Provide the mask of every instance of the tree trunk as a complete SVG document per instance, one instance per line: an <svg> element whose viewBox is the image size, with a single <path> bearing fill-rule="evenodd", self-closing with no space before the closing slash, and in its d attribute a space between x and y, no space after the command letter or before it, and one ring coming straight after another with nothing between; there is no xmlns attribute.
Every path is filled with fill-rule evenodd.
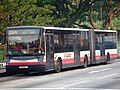
<svg viewBox="0 0 120 90"><path fill-rule="evenodd" d="M92 15L93 17L93 7L91 3L90 5L90 9L89 10L90 14L89 19L91 26L95 29L97 29L97 23L93 20ZM91 1L92 3L92 0Z"/></svg>
<svg viewBox="0 0 120 90"><path fill-rule="evenodd" d="M112 19L113 17L113 13L109 13L108 15L108 19L106 21L105 19L104 25L104 29L111 29L109 27Z"/></svg>
<svg viewBox="0 0 120 90"><path fill-rule="evenodd" d="M108 16L109 17L105 20L104 25L104 29L110 29L109 26L110 28L110 24L113 18L114 18L118 15L120 14L120 4L119 2L117 6L114 10L110 10L109 6L110 8L109 4L110 6L110 1L108 1L106 0L105 4L106 8L106 12Z"/></svg>

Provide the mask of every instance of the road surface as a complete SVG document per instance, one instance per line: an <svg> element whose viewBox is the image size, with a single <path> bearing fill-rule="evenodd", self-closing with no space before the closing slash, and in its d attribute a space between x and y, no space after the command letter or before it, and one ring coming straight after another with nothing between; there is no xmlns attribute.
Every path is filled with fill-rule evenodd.
<svg viewBox="0 0 120 90"><path fill-rule="evenodd" d="M23 74L18 75L8 76L4 77L4 76L0 78L0 89L9 90L13 90L22 89L20 90L26 89L30 90L31 89L46 89L44 90L49 89L53 90L54 89L70 89L87 90L120 90L120 60L118 60L114 62L111 62L111 64L105 65L106 64L94 66L90 66L84 69L83 68L79 68L63 70L63 72L57 73L50 72L45 74L37 74L21 75Z"/></svg>

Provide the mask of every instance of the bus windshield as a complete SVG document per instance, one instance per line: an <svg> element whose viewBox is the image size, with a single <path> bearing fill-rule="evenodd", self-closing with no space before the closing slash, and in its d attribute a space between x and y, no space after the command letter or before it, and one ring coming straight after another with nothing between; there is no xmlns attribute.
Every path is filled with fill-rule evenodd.
<svg viewBox="0 0 120 90"><path fill-rule="evenodd" d="M35 54L33 55L38 54L44 54L44 50L45 52L44 47L44 40L42 35L34 34L33 35L29 34L27 35L8 35L7 51L7 54L10 55L30 55Z"/></svg>

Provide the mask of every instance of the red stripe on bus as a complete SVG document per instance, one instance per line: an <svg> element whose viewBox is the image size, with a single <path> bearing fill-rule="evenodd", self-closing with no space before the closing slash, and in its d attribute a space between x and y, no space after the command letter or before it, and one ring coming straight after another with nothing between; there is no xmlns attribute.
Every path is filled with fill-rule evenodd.
<svg viewBox="0 0 120 90"><path fill-rule="evenodd" d="M80 62L84 62L84 57L80 57Z"/></svg>
<svg viewBox="0 0 120 90"><path fill-rule="evenodd" d="M43 62L11 62L7 64L10 65L33 65L44 64L45 65L47 63Z"/></svg>
<svg viewBox="0 0 120 90"><path fill-rule="evenodd" d="M117 54L110 54L110 58L117 58ZM96 55L96 60L100 60L101 56L99 54L97 57Z"/></svg>
<svg viewBox="0 0 120 90"><path fill-rule="evenodd" d="M116 54L110 54L110 58L117 58L118 55Z"/></svg>
<svg viewBox="0 0 120 90"><path fill-rule="evenodd" d="M96 60L100 60L100 55L98 56L96 56Z"/></svg>
<svg viewBox="0 0 120 90"><path fill-rule="evenodd" d="M84 57L80 57L80 62L84 62ZM90 57L88 57L88 61L90 61Z"/></svg>
<svg viewBox="0 0 120 90"><path fill-rule="evenodd" d="M74 59L63 59L62 62L62 64L74 64Z"/></svg>

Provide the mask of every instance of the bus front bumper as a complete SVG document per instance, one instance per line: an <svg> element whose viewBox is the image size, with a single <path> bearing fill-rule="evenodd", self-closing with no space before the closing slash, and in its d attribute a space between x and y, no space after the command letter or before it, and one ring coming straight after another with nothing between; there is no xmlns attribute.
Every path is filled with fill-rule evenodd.
<svg viewBox="0 0 120 90"><path fill-rule="evenodd" d="M11 73L23 73L36 72L45 72L45 65L22 65L18 66L10 65L6 65L6 72Z"/></svg>

